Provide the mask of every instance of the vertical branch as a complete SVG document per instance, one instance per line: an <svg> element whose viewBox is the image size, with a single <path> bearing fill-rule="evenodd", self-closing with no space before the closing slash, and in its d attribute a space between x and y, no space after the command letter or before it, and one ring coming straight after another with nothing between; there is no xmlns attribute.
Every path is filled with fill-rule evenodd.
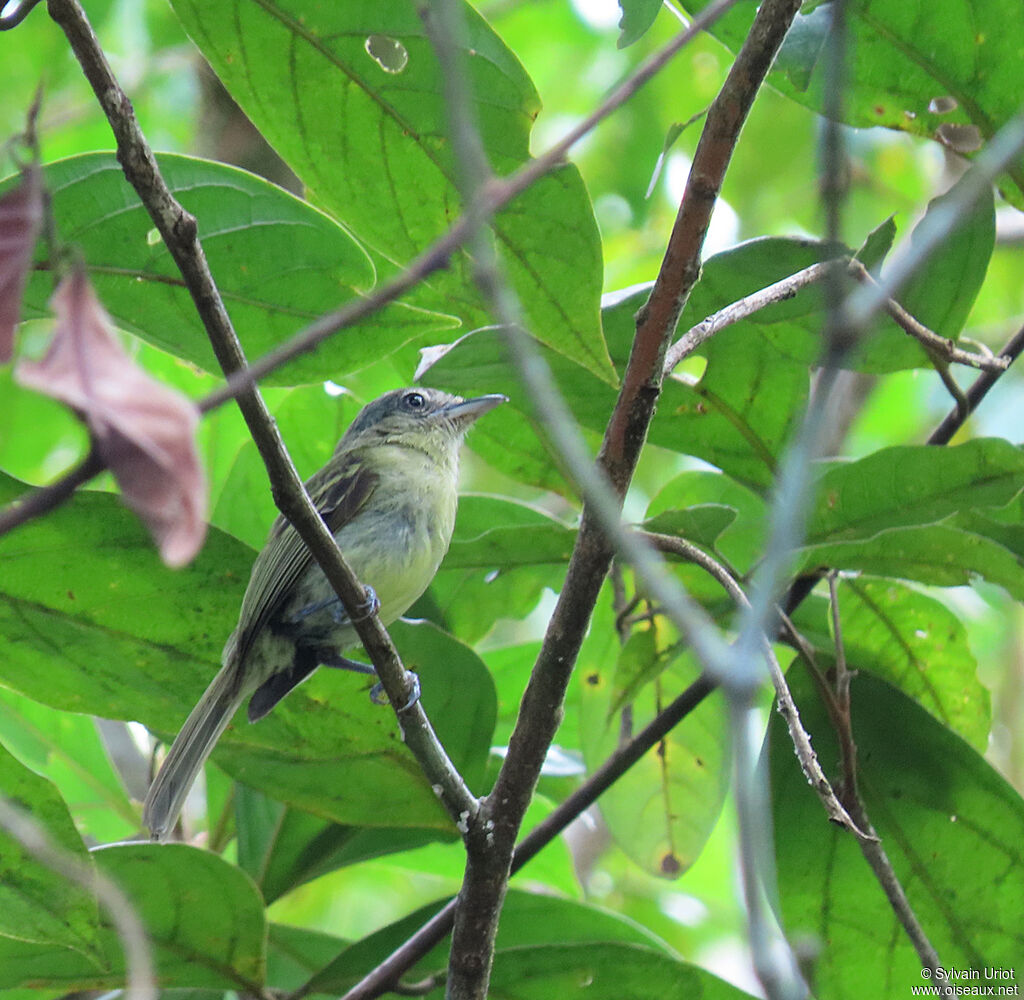
<svg viewBox="0 0 1024 1000"><path fill-rule="evenodd" d="M868 835L858 838L860 849L925 969L931 971L930 979L936 984L939 996L950 997L954 995L951 986L943 974L939 956L920 923L909 901L881 840L874 829L858 787L857 774L857 750L854 736L850 694L851 675L847 665L842 633L836 573L829 574L830 601L836 654L836 672L835 689L832 693L835 711L831 713L836 731L842 775L842 802L857 826Z"/></svg>
<svg viewBox="0 0 1024 1000"><path fill-rule="evenodd" d="M482 238L473 242L478 282L489 298L497 319L509 330L517 364L557 445L571 454L570 468L581 473L585 497L583 517L565 582L522 703L506 758L492 792L482 804L478 822L467 837L468 863L457 910L447 992L452 998L480 998L486 994L498 916L508 876L515 838L560 717L566 688L593 608L611 560L623 497L632 477L660 391L664 357L680 313L699 274L702 247L715 202L743 122L798 9L798 0L765 0L705 124L688 183L652 295L638 317L637 332L619 396L599 452L597 477L585 461L571 420L549 373L520 330L517 307L497 268L492 245ZM457 10L451 2L419 7L444 70L457 160L463 175L464 198L470 206L490 175L472 117L465 75L461 70ZM693 614L684 614L681 627L710 658L718 660L722 641L710 642L697 628ZM674 609L687 606L677 587L658 579ZM632 548L644 554L650 551L638 545Z"/></svg>

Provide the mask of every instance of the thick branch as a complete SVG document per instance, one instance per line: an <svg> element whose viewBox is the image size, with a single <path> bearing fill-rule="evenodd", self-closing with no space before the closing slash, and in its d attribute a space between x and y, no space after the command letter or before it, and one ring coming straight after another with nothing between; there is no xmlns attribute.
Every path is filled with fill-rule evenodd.
<svg viewBox="0 0 1024 1000"><path fill-rule="evenodd" d="M477 996L486 985L489 953L516 835L561 716L564 697L583 637L613 554L604 506L589 494L566 578L523 700L507 756L492 791L482 805L478 836L486 839L475 852L473 834L467 841L472 857L460 897L457 931L466 942L476 941L478 947L459 950L465 966L456 968L454 947L451 973L464 985L456 995ZM713 206L744 119L799 4L794 0L766 0L720 94L709 111L687 187L660 272L648 302L638 318L637 332L618 398L602 446L597 464L611 486L618 509L631 479L660 391L664 357L682 306L699 274L700 255ZM538 378L532 356L520 355L521 373L543 386L546 373Z"/></svg>

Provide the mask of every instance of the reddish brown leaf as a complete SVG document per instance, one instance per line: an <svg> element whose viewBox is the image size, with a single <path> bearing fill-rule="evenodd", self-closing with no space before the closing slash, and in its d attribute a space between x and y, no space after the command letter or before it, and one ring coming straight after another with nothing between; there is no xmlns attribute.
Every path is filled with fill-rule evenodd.
<svg viewBox="0 0 1024 1000"><path fill-rule="evenodd" d="M205 537L206 493L205 480L194 442L199 413L188 399L151 378L124 353L83 269L77 269L61 282L51 301L58 319L47 356L40 362L22 361L15 372L19 381L75 408L88 425L102 456L119 482L126 504L138 513L154 536L164 561L171 566L183 565L193 558Z"/></svg>
<svg viewBox="0 0 1024 1000"><path fill-rule="evenodd" d="M42 186L38 166L32 165L23 171L21 184L0 198L0 364L12 359L14 331L19 319L23 291L42 218Z"/></svg>

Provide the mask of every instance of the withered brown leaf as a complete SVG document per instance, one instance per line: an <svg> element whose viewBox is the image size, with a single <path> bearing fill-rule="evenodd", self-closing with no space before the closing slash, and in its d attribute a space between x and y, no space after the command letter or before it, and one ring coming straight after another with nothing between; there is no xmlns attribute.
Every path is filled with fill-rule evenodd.
<svg viewBox="0 0 1024 1000"><path fill-rule="evenodd" d="M19 320L23 292L42 218L42 183L38 166L33 164L23 169L21 184L0 198L0 363L7 363L13 355L14 330Z"/></svg>
<svg viewBox="0 0 1024 1000"><path fill-rule="evenodd" d="M206 533L206 482L194 439L200 414L190 400L155 380L131 360L116 339L110 319L99 302L83 268L77 268L61 281L51 301L58 321L47 355L40 361L21 360L16 371L17 380L74 408L88 426L103 458L119 482L125 503L139 515L155 538L164 562L173 567L188 563L200 549Z"/></svg>

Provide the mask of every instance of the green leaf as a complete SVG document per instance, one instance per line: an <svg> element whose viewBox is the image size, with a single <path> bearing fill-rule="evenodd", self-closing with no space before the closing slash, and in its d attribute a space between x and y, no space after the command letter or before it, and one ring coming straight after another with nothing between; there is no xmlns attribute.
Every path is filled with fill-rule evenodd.
<svg viewBox="0 0 1024 1000"><path fill-rule="evenodd" d="M267 984L277 990L292 992L304 984L315 972L328 964L345 946L345 942L337 937L311 929L296 927L272 922L269 926L267 964Z"/></svg>
<svg viewBox="0 0 1024 1000"><path fill-rule="evenodd" d="M641 948L649 958L671 955L666 944L641 926L605 910L553 896L531 894L512 888L507 894L497 935L496 948L499 953L512 954L517 950L548 945L587 945L591 953L597 950L594 946L614 943ZM351 945L308 983L310 992L343 992L439 910L443 902L429 905ZM434 948L410 972L409 979L416 979L440 972L447 967L448 945L446 940ZM556 990L548 996L563 995Z"/></svg>
<svg viewBox="0 0 1024 1000"><path fill-rule="evenodd" d="M88 449L88 435L83 425L66 407L39 393L23 388L14 382L11 366L4 366L0 371L0 397L5 403L0 409L0 469L25 481L42 484L52 477L53 455L59 455L67 463L84 456ZM34 329L30 339L28 324L20 328L22 343L39 335Z"/></svg>
<svg viewBox="0 0 1024 1000"><path fill-rule="evenodd" d="M542 944L509 952L497 951L490 984L493 995L519 1000L546 1000L558 996L567 997L582 993L594 1000L619 1000L625 996L633 1000L658 1000L692 998L711 1000L742 1000L750 996L700 968L643 947L612 942L599 944L563 945ZM436 989L427 996L437 1000L444 994Z"/></svg>
<svg viewBox="0 0 1024 1000"><path fill-rule="evenodd" d="M894 218L890 216L869 233L864 242L855 255L868 271L874 274L880 269L882 263L890 251L895 240L897 229Z"/></svg>
<svg viewBox="0 0 1024 1000"><path fill-rule="evenodd" d="M955 141L956 129L969 126L978 140L989 139L1019 111L1019 82L1014 71L1017 38L1024 32L1024 11L1019 5L975 0L936 0L932 3L902 3L897 0L857 0L848 5L848 45L844 68L843 121L860 129L878 125L948 143L968 153L976 148L972 142L966 149ZM831 5L826 3L798 15L778 55L769 79L773 86L794 100L821 113L828 87L824 54L831 23ZM739 5L712 27L711 31L735 52L746 36L755 10L753 3ZM1003 187L1010 200L1019 207L1024 201L1024 160L1019 159L1009 171L1014 187ZM686 4L690 11L702 10L707 4L701 0Z"/></svg>
<svg viewBox="0 0 1024 1000"><path fill-rule="evenodd" d="M0 828L0 952L5 944L4 939L76 953L75 959L93 968L101 967L103 953L98 940L98 924L96 904L86 890L67 879L31 853L6 831ZM71 855L87 870L90 864L89 857L60 795L51 783L24 766L0 745L0 788L6 801L32 819L57 848Z"/></svg>
<svg viewBox="0 0 1024 1000"><path fill-rule="evenodd" d="M667 510L641 523L645 531L675 535L693 543L713 548L719 537L737 518L737 510L724 504L712 503L698 504L684 510Z"/></svg>
<svg viewBox="0 0 1024 1000"><path fill-rule="evenodd" d="M265 925L262 902L250 880L238 869L214 854L183 845L120 844L92 852L96 867L122 888L146 927L155 963L158 983L178 987L230 988L250 992L258 991L264 981ZM105 916L100 940L106 964L101 970L84 962L77 953L0 939L0 986L59 986L66 990L116 989L124 985L125 968L123 946Z"/></svg>
<svg viewBox="0 0 1024 1000"><path fill-rule="evenodd" d="M575 530L530 505L494 497L462 496L452 544L424 602L410 609L411 615L422 613L426 606L450 630L468 641L475 641L485 635L499 619L521 620L535 608L545 589L558 587L575 541Z"/></svg>
<svg viewBox="0 0 1024 1000"><path fill-rule="evenodd" d="M7 689L0 689L0 736L8 749L33 770L49 780L59 789L68 807L78 818L82 830L95 840L103 842L134 836L138 829L138 808L129 802L120 778L113 767L94 720L87 716L54 709Z"/></svg>
<svg viewBox="0 0 1024 1000"><path fill-rule="evenodd" d="M393 0L370 5L332 4L311 8L298 0L276 0L233 7L175 0L176 13L236 101L306 185L315 200L376 253L401 267L448 228L460 211L454 156L448 134L441 70L414 4ZM545 343L607 381L615 381L601 333L598 311L601 279L600 241L587 194L576 168L567 165L546 175L496 216L493 227L499 252L530 326ZM529 133L540 102L521 65L479 15L466 4L465 62L485 150L497 173L505 174L528 161ZM416 295L416 301L457 313L468 329L490 322L473 283L471 260L462 251Z"/></svg>
<svg viewBox="0 0 1024 1000"><path fill-rule="evenodd" d="M600 799L601 812L618 846L646 872L675 879L693 864L711 832L723 804L729 781L729 746L726 720L719 701L714 708L689 716L624 775ZM608 657L581 660L582 693L580 715L581 745L588 769L591 773L624 741L647 725L672 698L697 676L691 664L678 662L668 669L660 671L660 653L640 639L633 652L638 655L645 645L654 663L632 664L631 672L641 678L658 673L658 679L639 690L628 706L616 709L617 698L627 686L632 691L640 681L628 676L620 686L616 673L607 667Z"/></svg>
<svg viewBox="0 0 1024 1000"><path fill-rule="evenodd" d="M326 311L369 291L375 283L374 269L366 253L347 231L322 212L263 179L223 164L164 153L157 160L172 194L196 217L204 250L242 344L251 359L266 353ZM119 326L212 372L220 372L206 333L176 267L112 153L89 153L47 165L44 172L61 238L80 249L101 302ZM388 354L415 336L456 325L452 317L396 304L341 333L268 377L268 382L286 384L337 377ZM53 277L42 269L33 275L26 290L24 317L48 316Z"/></svg>
<svg viewBox="0 0 1024 1000"><path fill-rule="evenodd" d="M564 564L569 560L577 532L538 508L524 503L496 497L470 495L461 497L456 527L445 561L446 568L481 569L498 573L520 565Z"/></svg>
<svg viewBox="0 0 1024 1000"><path fill-rule="evenodd" d="M919 268L898 297L902 305L925 326L941 336L955 339L961 331L983 283L995 243L995 223L994 192L990 188L969 213L963 214L961 224L930 256L926 267ZM966 174L948 192L930 202L924 217L911 234L911 247L920 242L921 226L933 224L935 215L942 216L954 210L963 185L971 181Z"/></svg>
<svg viewBox="0 0 1024 1000"><path fill-rule="evenodd" d="M262 900L248 876L215 854L183 845L126 844L105 848L93 854L98 866L124 889L144 920L155 947L159 977L176 985L250 987L263 982L266 928Z"/></svg>
<svg viewBox="0 0 1024 1000"><path fill-rule="evenodd" d="M844 650L850 670L869 671L893 684L981 752L987 748L991 723L990 695L977 676L977 664L969 646L967 631L958 617L939 601L892 581L861 577L841 581L838 592ZM834 638L821 647L827 658L834 655Z"/></svg>
<svg viewBox="0 0 1024 1000"><path fill-rule="evenodd" d="M706 507L724 506L735 513L730 523L724 527L711 546L714 552L745 573L759 557L762 549L766 509L764 501L752 491L725 475L704 470L690 470L667 481L652 499L647 510L648 523L660 523L662 518L674 519L687 511L698 511ZM692 537L684 532L684 537L699 543L700 537Z"/></svg>
<svg viewBox="0 0 1024 1000"><path fill-rule="evenodd" d="M1024 476L1024 452L1002 439L976 439L954 447L900 446L883 449L854 462L832 464L818 481L818 500L806 526L806 544L813 545L870 538L888 529L935 523L955 513L979 507L998 507L1006 504L1020 491Z"/></svg>
<svg viewBox="0 0 1024 1000"><path fill-rule="evenodd" d="M844 543L813 546L803 551L799 564L801 569L809 570L822 565L845 570L857 570L878 575L913 580L926 584L948 587L967 585L980 578L1003 587L1018 600L1024 600L1024 555L1008 548L981 532L960 528L958 516L945 523L888 530L868 539Z"/></svg>
<svg viewBox="0 0 1024 1000"><path fill-rule="evenodd" d="M619 6L622 12L619 22L620 34L616 44L620 48L626 48L641 38L653 24L662 6L661 0L619 0Z"/></svg>
<svg viewBox="0 0 1024 1000"><path fill-rule="evenodd" d="M437 840L437 830L370 828L337 824L275 801L241 784L235 795L236 822L239 866L255 881L264 900L269 904L292 889L337 868L364 860L413 848Z"/></svg>
<svg viewBox="0 0 1024 1000"><path fill-rule="evenodd" d="M853 734L858 750L860 790L868 813L911 906L945 968L1013 970L1018 981L1024 973L1021 928L1024 923L1024 801L975 751L901 692L867 673L852 681ZM842 998L892 995L906 985L922 982L919 960L852 836L830 823L798 767L784 723L774 712L769 731L771 787L782 918L789 937L811 934L822 945L815 966L815 995ZM835 741L828 718L803 670L790 670L790 683L826 774L837 778Z"/></svg>

